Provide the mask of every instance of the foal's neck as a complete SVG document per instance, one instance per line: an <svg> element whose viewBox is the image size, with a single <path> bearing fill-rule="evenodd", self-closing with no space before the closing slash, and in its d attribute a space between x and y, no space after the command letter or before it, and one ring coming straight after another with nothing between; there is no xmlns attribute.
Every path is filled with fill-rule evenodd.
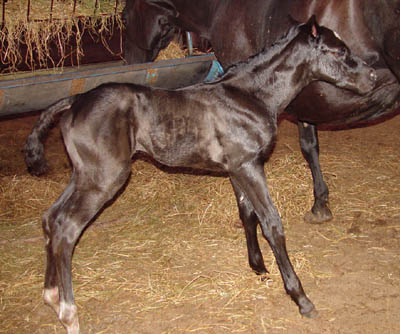
<svg viewBox="0 0 400 334"><path fill-rule="evenodd" d="M254 58L246 64L237 69L238 71L225 81L223 85L234 86L238 89L246 91L253 95L255 99L265 104L265 108L270 112L277 114L281 113L297 95L300 91L312 81L310 68L306 63L305 56L306 52L298 52L302 46L293 39L280 46L280 51L270 50L262 53Z"/></svg>

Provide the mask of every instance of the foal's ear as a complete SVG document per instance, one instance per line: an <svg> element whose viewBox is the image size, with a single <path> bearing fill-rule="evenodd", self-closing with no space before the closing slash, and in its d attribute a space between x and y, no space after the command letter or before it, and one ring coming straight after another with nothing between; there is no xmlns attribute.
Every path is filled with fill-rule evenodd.
<svg viewBox="0 0 400 334"><path fill-rule="evenodd" d="M288 21L291 25L296 26L300 24L301 23L296 20L289 14L288 17Z"/></svg>
<svg viewBox="0 0 400 334"><path fill-rule="evenodd" d="M311 34L314 38L318 38L319 36L319 29L320 27L317 22L315 14L310 17L310 19L306 22L307 26L309 26L311 30Z"/></svg>

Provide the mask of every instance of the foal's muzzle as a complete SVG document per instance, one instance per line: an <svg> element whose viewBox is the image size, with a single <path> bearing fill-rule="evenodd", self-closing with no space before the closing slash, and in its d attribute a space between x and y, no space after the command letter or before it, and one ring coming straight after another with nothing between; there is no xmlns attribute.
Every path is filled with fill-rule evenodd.
<svg viewBox="0 0 400 334"><path fill-rule="evenodd" d="M361 76L358 87L358 93L362 95L367 93L374 89L378 77L375 70L371 68L366 71L366 73Z"/></svg>
<svg viewBox="0 0 400 334"><path fill-rule="evenodd" d="M378 78L375 70L373 69L371 69L369 75L371 81L375 84L377 80L377 78Z"/></svg>

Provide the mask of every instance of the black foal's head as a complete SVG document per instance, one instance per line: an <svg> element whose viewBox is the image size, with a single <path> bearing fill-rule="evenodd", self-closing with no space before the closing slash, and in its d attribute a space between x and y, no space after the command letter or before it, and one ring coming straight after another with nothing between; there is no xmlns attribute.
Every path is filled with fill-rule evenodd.
<svg viewBox="0 0 400 334"><path fill-rule="evenodd" d="M308 60L312 68L312 79L326 81L334 84L339 87L349 89L363 95L373 89L377 77L375 71L370 67L360 58L352 54L350 50L337 34L333 31L325 27L318 25L314 16L312 16L307 23L300 26L300 35L306 34L307 44L305 52L309 52Z"/></svg>

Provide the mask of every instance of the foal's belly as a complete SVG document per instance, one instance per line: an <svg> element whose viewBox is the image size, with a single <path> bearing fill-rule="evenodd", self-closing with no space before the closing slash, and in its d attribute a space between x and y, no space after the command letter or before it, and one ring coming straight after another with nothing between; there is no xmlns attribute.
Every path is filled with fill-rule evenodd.
<svg viewBox="0 0 400 334"><path fill-rule="evenodd" d="M330 84L321 81L312 83L304 89L288 107L286 111L300 120L319 125L324 124L338 126L348 126L380 117L393 111L400 107L400 85L394 76L386 69L377 70L378 76L378 81L375 89L371 92L362 96L345 89L340 89Z"/></svg>
<svg viewBox="0 0 400 334"><path fill-rule="evenodd" d="M205 120L203 115L199 112L187 117L179 117L179 111L176 115L171 115L161 121L155 119L146 126L146 131L141 127L137 134L136 138L138 145L137 149L146 153L155 160L162 164L173 167L188 167L205 169L210 170L223 170L223 151L215 136L214 127Z"/></svg>

